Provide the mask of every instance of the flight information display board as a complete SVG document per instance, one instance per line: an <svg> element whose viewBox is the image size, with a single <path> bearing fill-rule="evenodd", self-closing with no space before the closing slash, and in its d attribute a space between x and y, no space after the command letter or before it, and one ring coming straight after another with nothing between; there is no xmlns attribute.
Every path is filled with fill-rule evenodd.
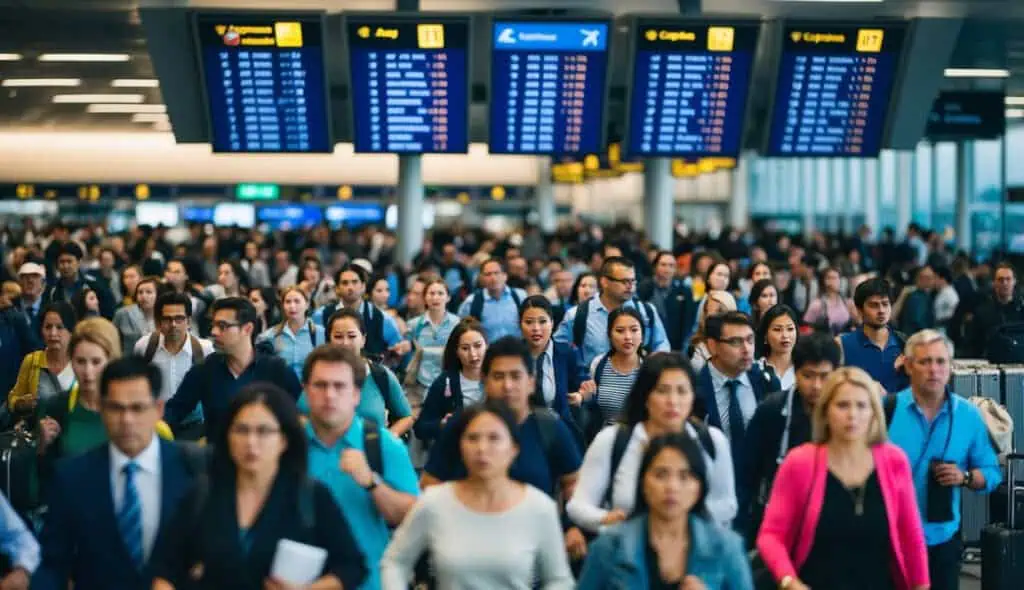
<svg viewBox="0 0 1024 590"><path fill-rule="evenodd" d="M640 21L635 27L635 49L630 99L626 152L633 156L673 157L738 155L741 145L744 117L759 29L758 23L692 21Z"/></svg>
<svg viewBox="0 0 1024 590"><path fill-rule="evenodd" d="M791 23L785 26L768 150L769 155L779 156L852 157L875 157L881 149L891 94L907 26L901 23L873 24Z"/></svg>
<svg viewBox="0 0 1024 590"><path fill-rule="evenodd" d="M996 139L1005 132L1005 92L997 91L941 91L934 102L926 126L925 137L932 141L955 141L975 139Z"/></svg>
<svg viewBox="0 0 1024 590"><path fill-rule="evenodd" d="M494 21L492 40L492 68L490 119L490 151L494 153L515 154L568 154L602 152L608 52L609 23L605 21L551 22L530 21L526 22Z"/></svg>
<svg viewBox="0 0 1024 590"><path fill-rule="evenodd" d="M469 101L468 64L469 18L385 17L348 17L346 29L351 63L353 108L356 152L415 153L466 153L468 149L468 109Z"/></svg>
<svg viewBox="0 0 1024 590"><path fill-rule="evenodd" d="M327 88L324 64L323 19L322 14L196 13L195 24L211 127L214 152L240 153L259 152L330 153L333 149L327 105Z"/></svg>

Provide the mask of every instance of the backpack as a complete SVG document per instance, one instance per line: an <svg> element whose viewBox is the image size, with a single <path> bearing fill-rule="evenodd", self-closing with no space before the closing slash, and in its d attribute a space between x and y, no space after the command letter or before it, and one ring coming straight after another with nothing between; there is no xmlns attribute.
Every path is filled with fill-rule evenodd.
<svg viewBox="0 0 1024 590"><path fill-rule="evenodd" d="M994 364L1009 364L1024 363L1024 322L1014 322L1012 323L1005 323L997 327L992 334L988 337L985 356L988 361Z"/></svg>
<svg viewBox="0 0 1024 590"><path fill-rule="evenodd" d="M367 360L368 370L369 375L378 389L384 401L385 407L389 415L394 411L389 402L391 389L390 384L390 380L388 376L387 371L383 366L370 360Z"/></svg>
<svg viewBox="0 0 1024 590"><path fill-rule="evenodd" d="M363 442L364 446L363 451L371 471L378 474L383 475L383 458L380 433L378 424L373 420L366 417L362 418L363 430Z"/></svg>
<svg viewBox="0 0 1024 590"><path fill-rule="evenodd" d="M578 349L582 350L586 335L587 320L589 313L589 309L591 300L581 302L578 306L573 326L573 342ZM632 301L636 307L646 319L644 330L644 344L650 349L653 336L656 313L654 307L649 303L640 301L634 297Z"/></svg>
<svg viewBox="0 0 1024 590"><path fill-rule="evenodd" d="M473 300L470 306L469 315L482 322L482 317L484 302L484 293L483 289L478 289L473 292ZM509 288L509 291L514 302L517 308L519 308L521 304L521 300L515 288Z"/></svg>
<svg viewBox="0 0 1024 590"><path fill-rule="evenodd" d="M364 301L362 305L363 309L361 314L366 332L366 342L363 350L370 356L382 355L386 348L383 334L384 330L384 314L371 303ZM336 302L323 307L323 322L326 329L330 324L330 320L340 305Z"/></svg>
<svg viewBox="0 0 1024 590"><path fill-rule="evenodd" d="M190 334L189 337L192 349L192 366L202 363L205 357L205 353L202 348L201 343L198 338ZM147 363L151 363L154 357L159 344L160 333L154 331L150 336L144 354L144 358Z"/></svg>

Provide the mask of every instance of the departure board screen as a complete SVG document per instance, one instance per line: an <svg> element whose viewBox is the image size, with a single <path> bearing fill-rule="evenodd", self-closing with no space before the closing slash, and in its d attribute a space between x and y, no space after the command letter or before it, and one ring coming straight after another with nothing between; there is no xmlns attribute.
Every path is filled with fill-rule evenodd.
<svg viewBox="0 0 1024 590"><path fill-rule="evenodd" d="M215 14L199 13L195 19L211 125L214 152L242 153L253 152L332 152L333 145L327 108L322 16L317 14L298 15L235 14Z"/></svg>
<svg viewBox="0 0 1024 590"><path fill-rule="evenodd" d="M601 21L563 22L514 22L496 21L493 28L492 47L492 72L489 145L492 153L521 154L565 154L594 153L602 151L608 51L609 23Z"/></svg>
<svg viewBox="0 0 1024 590"><path fill-rule="evenodd" d="M468 18L449 18L349 17L346 28L350 51L355 141L355 152L418 153L466 153L468 149L468 58L469 22Z"/></svg>
<svg viewBox="0 0 1024 590"><path fill-rule="evenodd" d="M904 24L851 25L792 23L785 28L768 151L770 156L854 156L875 157L881 149L891 93L906 31Z"/></svg>
<svg viewBox="0 0 1024 590"><path fill-rule="evenodd" d="M637 22L630 102L627 154L639 156L670 157L736 155L740 152L744 118L754 55L756 50L759 27L756 23L716 23L704 21Z"/></svg>

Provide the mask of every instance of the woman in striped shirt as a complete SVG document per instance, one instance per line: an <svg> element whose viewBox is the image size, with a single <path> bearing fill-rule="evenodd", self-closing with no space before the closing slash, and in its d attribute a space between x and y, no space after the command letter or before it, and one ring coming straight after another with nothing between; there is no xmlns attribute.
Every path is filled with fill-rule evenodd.
<svg viewBox="0 0 1024 590"><path fill-rule="evenodd" d="M595 400L605 424L611 424L618 419L641 366L645 352L642 345L644 341L644 321L635 307L620 307L610 313L608 321L608 337L611 347L609 352L595 358L592 367L592 374L597 386Z"/></svg>

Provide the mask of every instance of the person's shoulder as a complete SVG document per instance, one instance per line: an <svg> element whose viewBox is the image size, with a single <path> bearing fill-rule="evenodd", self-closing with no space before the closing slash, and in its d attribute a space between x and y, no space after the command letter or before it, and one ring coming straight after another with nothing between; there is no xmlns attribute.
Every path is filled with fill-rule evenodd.
<svg viewBox="0 0 1024 590"><path fill-rule="evenodd" d="M103 444L80 454L62 458L56 463L55 472L57 477L73 486L78 482L99 476L109 476L106 472L99 468L105 461L104 460L109 451L107 444ZM72 486L66 489L74 489Z"/></svg>
<svg viewBox="0 0 1024 590"><path fill-rule="evenodd" d="M526 489L523 501L530 505L531 509L542 513L545 517L549 516L557 520L558 518L558 507L554 500L547 494L533 486L528 484L523 484Z"/></svg>
<svg viewBox="0 0 1024 590"><path fill-rule="evenodd" d="M798 446L789 451L783 463L800 466L813 464L817 458L819 450L819 445L809 442Z"/></svg>
<svg viewBox="0 0 1024 590"><path fill-rule="evenodd" d="M764 412L768 413L781 411L787 400L789 392L785 390L769 393L761 402L755 412Z"/></svg>

